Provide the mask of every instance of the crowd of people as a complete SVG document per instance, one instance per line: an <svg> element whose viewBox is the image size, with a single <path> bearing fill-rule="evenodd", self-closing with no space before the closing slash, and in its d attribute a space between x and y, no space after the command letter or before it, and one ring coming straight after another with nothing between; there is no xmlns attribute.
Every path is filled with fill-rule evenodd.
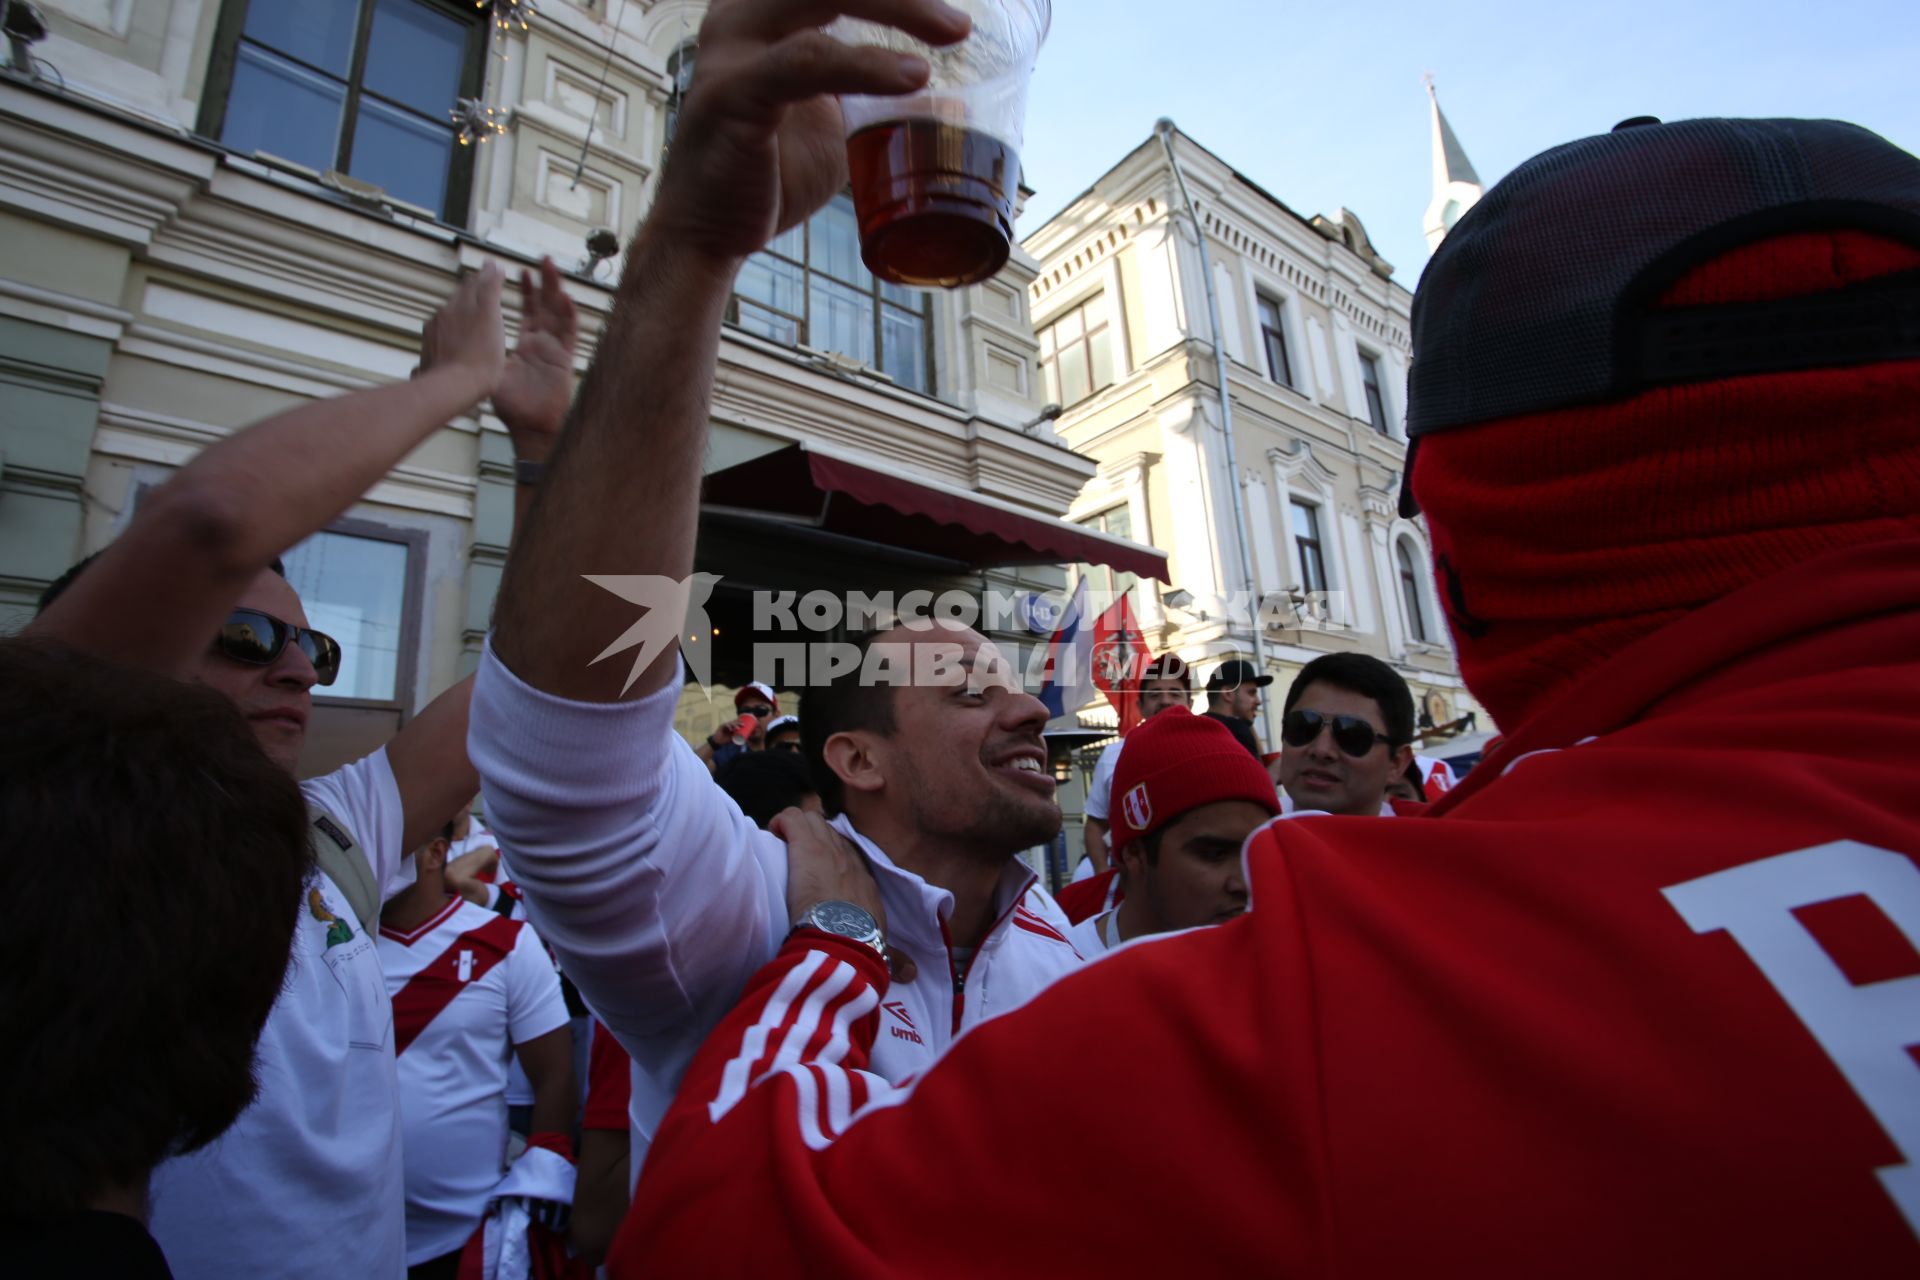
<svg viewBox="0 0 1920 1280"><path fill-rule="evenodd" d="M929 73L923 60L833 43L817 27L844 11L947 45L967 24L938 0L715 0L674 145L591 367L575 391L573 308L551 263L521 276L522 332L506 349L498 269L473 273L428 325L413 379L297 408L211 445L145 501L124 534L49 589L36 621L0 648L0 900L5 900L9 1260L21 1275L379 1277L735 1274L1910 1275L1920 1263L1920 764L1920 161L1856 126L1816 120L1633 122L1523 163L1456 224L1417 291L1403 511L1424 514L1463 676L1505 737L1464 782L1424 804L1410 692L1391 667L1359 653L1318 657L1285 690L1277 757L1264 758L1250 724L1273 677L1237 659L1196 677L1173 653L1142 673L1139 724L1100 756L1085 809L1089 876L1053 897L1018 855L1061 831L1040 700L1009 681L992 640L952 622L905 618L855 640L930 678L870 683L867 662L799 691L796 718L763 683L740 689L733 719L696 747L674 732L683 665L670 646L633 674L595 662L632 607L581 576L604 565L681 582L693 572L713 373L734 272L847 181L835 93L910 93ZM480 665L365 760L297 784L313 689L339 673L341 646L311 626L276 557L343 513L430 432L489 399L521 459L516 535Z"/></svg>

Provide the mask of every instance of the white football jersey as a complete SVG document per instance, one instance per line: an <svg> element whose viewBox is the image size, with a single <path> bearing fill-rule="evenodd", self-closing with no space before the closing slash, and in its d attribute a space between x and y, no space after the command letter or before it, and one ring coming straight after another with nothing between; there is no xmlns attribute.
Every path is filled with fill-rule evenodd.
<svg viewBox="0 0 1920 1280"><path fill-rule="evenodd" d="M434 918L405 934L382 926L378 947L393 1005L405 1180L407 1265L412 1266L461 1248L479 1226L491 1191L503 1175L508 1136L506 1091L511 1048L568 1025L558 974L532 928L455 896Z"/></svg>

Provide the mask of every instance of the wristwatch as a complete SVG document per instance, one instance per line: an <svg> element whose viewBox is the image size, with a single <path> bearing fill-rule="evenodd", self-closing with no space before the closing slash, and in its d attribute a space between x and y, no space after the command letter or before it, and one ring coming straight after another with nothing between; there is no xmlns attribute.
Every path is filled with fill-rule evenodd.
<svg viewBox="0 0 1920 1280"><path fill-rule="evenodd" d="M873 915L858 905L842 900L827 900L813 905L795 921L794 929L807 927L868 946L884 960L885 954L884 937Z"/></svg>
<svg viewBox="0 0 1920 1280"><path fill-rule="evenodd" d="M539 484L543 480L546 467L546 462L527 459L517 459L515 465L516 484L530 486Z"/></svg>

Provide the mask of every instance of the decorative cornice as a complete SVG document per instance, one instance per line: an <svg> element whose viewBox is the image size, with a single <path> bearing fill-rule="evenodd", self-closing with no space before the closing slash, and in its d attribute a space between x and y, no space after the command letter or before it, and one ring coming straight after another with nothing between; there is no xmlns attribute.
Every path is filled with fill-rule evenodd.
<svg viewBox="0 0 1920 1280"><path fill-rule="evenodd" d="M1332 490L1337 476L1321 462L1308 442L1295 437L1287 449L1271 448L1266 451L1266 457L1279 475L1289 481L1305 476L1319 488Z"/></svg>

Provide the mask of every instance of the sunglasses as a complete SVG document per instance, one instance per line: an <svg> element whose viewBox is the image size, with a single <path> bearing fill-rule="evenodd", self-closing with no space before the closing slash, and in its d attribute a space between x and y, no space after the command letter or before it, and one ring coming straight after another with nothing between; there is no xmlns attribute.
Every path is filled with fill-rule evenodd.
<svg viewBox="0 0 1920 1280"><path fill-rule="evenodd" d="M1367 755L1376 744L1384 743L1391 746L1392 740L1361 718L1347 715L1330 716L1316 711L1296 709L1286 713L1282 720L1281 735L1284 745L1296 748L1308 746L1318 739L1323 729L1331 726L1334 744L1346 755L1357 758Z"/></svg>
<svg viewBox="0 0 1920 1280"><path fill-rule="evenodd" d="M769 719L773 714L773 708L762 705L741 707L737 709L741 714L750 714L762 721Z"/></svg>
<svg viewBox="0 0 1920 1280"><path fill-rule="evenodd" d="M225 657L245 665L266 666L277 660L289 643L295 643L313 665L319 685L331 685L338 676L342 657L341 647L333 638L317 631L296 626L256 610L240 609L232 612L216 637L216 646Z"/></svg>

